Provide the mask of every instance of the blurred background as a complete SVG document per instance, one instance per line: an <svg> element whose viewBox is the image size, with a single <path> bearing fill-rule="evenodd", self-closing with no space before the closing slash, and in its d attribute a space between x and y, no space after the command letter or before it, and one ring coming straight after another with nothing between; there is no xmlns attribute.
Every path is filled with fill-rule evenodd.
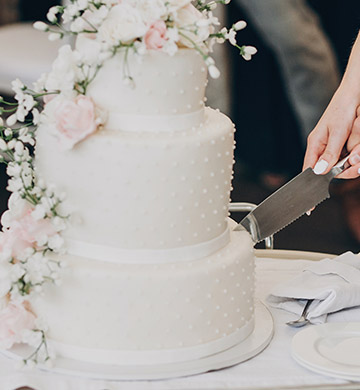
<svg viewBox="0 0 360 390"><path fill-rule="evenodd" d="M238 33L238 44L254 45L259 51L249 63L243 60L236 49L227 45L219 45L214 55L222 74L221 80L210 81L207 92L208 105L219 109L231 117L236 126L235 177L233 183L232 202L244 201L257 204L283 184L301 171L307 136L314 126L329 102L340 81L352 46L360 27L360 0L232 0L229 6L217 8L217 15L229 26L238 20L247 20L248 26ZM310 217L305 216L275 235L275 248L281 249L305 250L339 254L348 250L360 252L360 179L344 181L336 179L331 186L331 198L317 207ZM10 96L10 81L17 76L27 82L32 78L36 79L49 66L49 62L56 54L57 46L50 49L45 34L32 30L29 21L44 20L48 8L60 2L50 0L0 0L0 44L2 48L0 63L0 96ZM0 166L0 213L6 209L8 194L5 189L7 180L4 166ZM239 221L242 215L233 215Z"/></svg>

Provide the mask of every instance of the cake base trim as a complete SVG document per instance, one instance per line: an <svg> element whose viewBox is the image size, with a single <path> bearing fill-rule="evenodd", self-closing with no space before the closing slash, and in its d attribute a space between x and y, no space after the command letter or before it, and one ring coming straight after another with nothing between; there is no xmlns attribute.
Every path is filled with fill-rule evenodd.
<svg viewBox="0 0 360 390"><path fill-rule="evenodd" d="M66 240L67 246L67 253L76 256L83 257L88 259L109 262L119 264L160 264L172 262L186 261L189 262L209 256L226 246L230 241L230 230L228 226L225 231L219 236L209 241L194 245L184 247L180 247L168 249L125 249L95 244L69 239Z"/></svg>
<svg viewBox="0 0 360 390"><path fill-rule="evenodd" d="M148 365L161 364L178 363L205 358L226 350L240 343L244 340L253 332L254 326L254 317L241 328L230 334L211 342L191 347L186 347L174 349L140 351L108 350L84 348L65 344L49 339L49 343L59 356L76 360L100 364L119 365Z"/></svg>
<svg viewBox="0 0 360 390"><path fill-rule="evenodd" d="M54 367L49 367L43 364L39 366L41 370L60 375L68 375L86 379L115 381L130 380L160 380L186 376L204 373L211 370L217 370L233 366L255 357L265 349L271 341L274 333L274 322L271 314L268 308L261 301L255 300L255 325L254 330L245 340L229 349L218 353L203 359L199 359L192 361L170 364L158 364L142 366L134 365L119 366L91 363L86 363L67 358L58 357ZM17 344L9 351L1 351L0 353L11 359L21 360L32 352L27 345L21 344Z"/></svg>

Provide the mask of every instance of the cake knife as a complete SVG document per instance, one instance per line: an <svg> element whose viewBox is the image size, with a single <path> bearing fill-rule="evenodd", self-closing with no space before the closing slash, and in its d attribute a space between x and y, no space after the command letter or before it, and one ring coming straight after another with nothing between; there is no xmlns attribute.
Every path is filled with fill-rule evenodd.
<svg viewBox="0 0 360 390"><path fill-rule="evenodd" d="M348 166L347 160L349 156L338 162L326 175L318 175L314 173L312 168L307 169L295 177L276 191L262 202L252 211L236 226L234 230L241 230L246 229L250 234L255 244L276 233L294 221L320 203L324 200L330 197L329 192L329 187L331 180L345 170Z"/></svg>

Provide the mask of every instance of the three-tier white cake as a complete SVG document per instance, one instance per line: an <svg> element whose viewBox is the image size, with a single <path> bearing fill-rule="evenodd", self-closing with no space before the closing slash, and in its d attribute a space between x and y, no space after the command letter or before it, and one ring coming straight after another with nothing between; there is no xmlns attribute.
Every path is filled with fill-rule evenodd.
<svg viewBox="0 0 360 390"><path fill-rule="evenodd" d="M86 361L110 364L154 364L187 361L212 355L236 345L249 336L254 329L254 307L253 302L254 280L253 244L247 232L232 232L233 222L227 218L231 187L234 141L234 126L226 116L203 105L208 69L196 50L182 48L173 57L159 51L148 51L140 63L134 54L128 53L127 62L135 82L134 89L123 84L124 53L120 52L105 63L89 87L87 94L99 108L108 113L104 127L69 150L62 150L48 125L43 125L37 130L36 167L37 174L67 194L62 212L72 214L72 224L64 233L68 251L62 258L70 265L65 272L61 288L51 285L46 287L45 294L33 303L33 311L49 325L49 339L59 355ZM78 41L79 51L89 43L85 38Z"/></svg>

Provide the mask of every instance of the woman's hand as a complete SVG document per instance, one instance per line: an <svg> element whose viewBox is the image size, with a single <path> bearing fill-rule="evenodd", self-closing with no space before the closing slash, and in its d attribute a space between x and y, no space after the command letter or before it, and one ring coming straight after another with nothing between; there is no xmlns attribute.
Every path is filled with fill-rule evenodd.
<svg viewBox="0 0 360 390"><path fill-rule="evenodd" d="M304 169L312 167L317 174L322 174L326 173L340 160L342 153L346 154L350 152L349 162L351 166L345 172L338 176L340 178L357 178L360 174L360 103L356 109L353 102L347 102L340 94L335 94L330 104L315 128L309 136L307 149L304 161Z"/></svg>
<svg viewBox="0 0 360 390"><path fill-rule="evenodd" d="M351 166L338 176L340 178L355 178L360 176L360 70L360 33L359 33L352 50L346 71L339 87L318 123L308 138L308 143L304 161L304 169L309 167L313 168L315 173L320 174L326 174L339 160L345 154L350 153L349 162Z"/></svg>
<svg viewBox="0 0 360 390"><path fill-rule="evenodd" d="M340 178L349 179L358 177L360 174L360 104L357 109L357 115L354 122L346 147L348 151L351 151L350 157L348 161L351 165L351 167L347 169L338 177Z"/></svg>

